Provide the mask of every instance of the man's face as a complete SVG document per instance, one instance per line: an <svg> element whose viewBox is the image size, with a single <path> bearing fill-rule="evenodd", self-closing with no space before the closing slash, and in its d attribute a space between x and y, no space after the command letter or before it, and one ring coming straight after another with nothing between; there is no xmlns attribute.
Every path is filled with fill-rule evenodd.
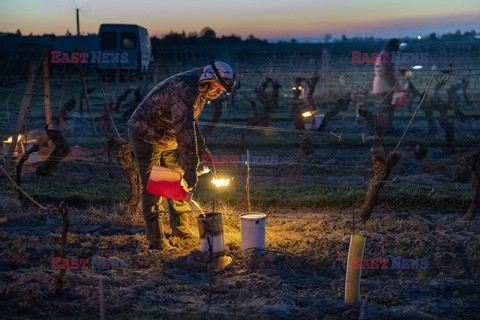
<svg viewBox="0 0 480 320"><path fill-rule="evenodd" d="M225 90L223 86L219 83L220 82L216 80L209 83L209 86L206 93L206 97L210 99L215 99L219 97Z"/></svg>

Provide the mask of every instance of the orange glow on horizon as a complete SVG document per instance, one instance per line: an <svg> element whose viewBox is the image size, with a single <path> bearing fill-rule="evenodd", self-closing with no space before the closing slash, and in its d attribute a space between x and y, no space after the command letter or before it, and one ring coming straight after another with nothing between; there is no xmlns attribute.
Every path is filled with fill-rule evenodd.
<svg viewBox="0 0 480 320"><path fill-rule="evenodd" d="M413 29L417 26L433 32L444 33L438 30L449 22L448 32L453 32L457 29L468 30L479 28L480 7L473 0L459 0L454 7L448 3L425 1L406 0L401 3L372 0L359 1L347 0L325 0L321 2L314 0L300 0L296 2L281 2L270 0L260 1L245 0L240 3L231 2L227 3L217 0L209 0L205 3L188 1L171 3L157 2L122 2L120 7L114 0L95 1L91 0L77 0L69 2L57 0L31 1L18 0L0 4L0 32L14 32L19 28L23 35L51 33L63 36L67 30L76 35L75 8L80 7L80 24L81 34L97 33L101 23L128 23L142 25L148 29L150 36L162 37L170 32L199 33L201 29L207 26L213 29L218 37L234 34L244 39L251 35L261 39L314 37L323 38L325 34L353 36L363 35L396 34L407 28Z"/></svg>

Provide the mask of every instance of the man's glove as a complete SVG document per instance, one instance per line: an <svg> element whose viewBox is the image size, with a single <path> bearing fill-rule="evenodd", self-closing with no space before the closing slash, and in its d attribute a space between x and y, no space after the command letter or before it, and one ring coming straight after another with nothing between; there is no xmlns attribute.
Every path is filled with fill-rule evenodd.
<svg viewBox="0 0 480 320"><path fill-rule="evenodd" d="M198 180L197 175L196 169L194 168L190 168L184 171L186 172L183 174L183 178L185 181L189 190L194 189L196 185Z"/></svg>

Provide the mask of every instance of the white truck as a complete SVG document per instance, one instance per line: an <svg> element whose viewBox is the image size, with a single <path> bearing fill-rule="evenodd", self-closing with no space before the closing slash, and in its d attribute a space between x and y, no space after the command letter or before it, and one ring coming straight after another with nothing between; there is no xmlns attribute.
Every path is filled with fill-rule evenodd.
<svg viewBox="0 0 480 320"><path fill-rule="evenodd" d="M99 28L97 44L95 55L92 51L92 60L96 65L102 79L113 74L118 69L123 73L132 73L140 76L148 69L150 64L153 62L153 58L150 40L147 29L138 25L126 24L101 24Z"/></svg>

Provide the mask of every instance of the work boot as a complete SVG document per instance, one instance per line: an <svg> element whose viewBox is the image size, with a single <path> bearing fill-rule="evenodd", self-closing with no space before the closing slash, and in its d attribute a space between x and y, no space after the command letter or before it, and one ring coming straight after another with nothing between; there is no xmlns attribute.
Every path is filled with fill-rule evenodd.
<svg viewBox="0 0 480 320"><path fill-rule="evenodd" d="M149 249L155 249L160 251L165 250L171 251L176 250L169 242L165 237L163 230L162 222L159 220L146 221L146 227L147 239L149 243Z"/></svg>
<svg viewBox="0 0 480 320"><path fill-rule="evenodd" d="M171 229L172 229L172 236L177 237L184 239L192 239L196 238L196 234L192 231L188 223L188 212L184 212L179 214L174 213L170 213L170 217L169 217Z"/></svg>

